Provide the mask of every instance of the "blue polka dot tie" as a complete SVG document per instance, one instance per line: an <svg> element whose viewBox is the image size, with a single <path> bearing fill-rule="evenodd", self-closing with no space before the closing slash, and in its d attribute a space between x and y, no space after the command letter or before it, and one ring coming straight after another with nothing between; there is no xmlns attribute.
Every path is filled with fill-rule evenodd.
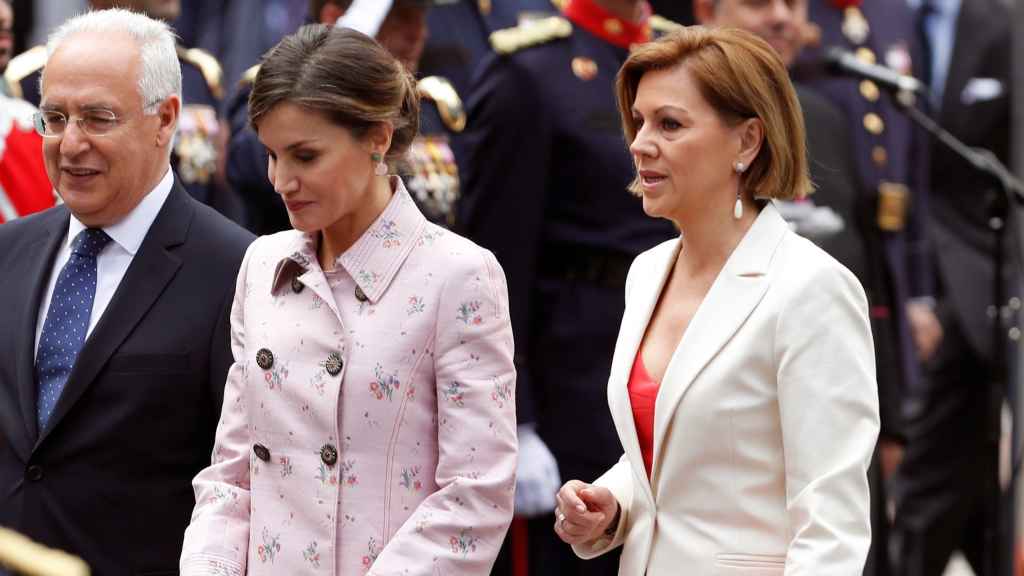
<svg viewBox="0 0 1024 576"><path fill-rule="evenodd" d="M36 356L36 375L39 386L37 413L39 430L44 428L62 392L86 337L97 285L97 255L112 239L100 229L85 229L72 242L72 254L58 276L43 326Z"/></svg>

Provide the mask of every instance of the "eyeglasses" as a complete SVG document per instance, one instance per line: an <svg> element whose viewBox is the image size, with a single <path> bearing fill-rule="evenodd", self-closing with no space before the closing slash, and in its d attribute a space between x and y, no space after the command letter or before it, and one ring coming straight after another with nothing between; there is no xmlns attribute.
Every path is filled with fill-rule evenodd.
<svg viewBox="0 0 1024 576"><path fill-rule="evenodd" d="M125 121L125 118L118 117L113 111L101 109L88 111L78 116L68 116L63 113L55 111L43 111L33 114L33 121L36 132L46 138L55 138L63 135L70 121L76 122L80 130L91 136L105 136Z"/></svg>

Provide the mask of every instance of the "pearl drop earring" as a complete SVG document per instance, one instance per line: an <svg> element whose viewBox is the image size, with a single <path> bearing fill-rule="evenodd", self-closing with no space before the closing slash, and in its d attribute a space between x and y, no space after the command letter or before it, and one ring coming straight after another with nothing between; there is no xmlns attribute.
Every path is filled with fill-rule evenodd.
<svg viewBox="0 0 1024 576"><path fill-rule="evenodd" d="M740 220L743 215L743 205L740 191L738 189L736 197L736 200L734 205L733 216L735 220ZM738 175L742 175L746 168L745 163L737 161L734 166L734 170Z"/></svg>

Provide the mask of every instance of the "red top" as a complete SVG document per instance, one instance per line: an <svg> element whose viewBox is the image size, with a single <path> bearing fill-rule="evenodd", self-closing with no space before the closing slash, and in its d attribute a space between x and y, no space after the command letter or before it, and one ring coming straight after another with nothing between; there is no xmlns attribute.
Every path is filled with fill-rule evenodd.
<svg viewBox="0 0 1024 576"><path fill-rule="evenodd" d="M651 14L650 6L645 0L642 4L642 16L640 22L634 22L617 17L592 0L569 0L563 9L564 15L575 24L596 36L618 47L627 49L634 44L646 42L651 39L651 31L648 20Z"/></svg>
<svg viewBox="0 0 1024 576"><path fill-rule="evenodd" d="M638 350L628 383L628 390L641 451L648 477L651 475L653 458L654 420L656 399L660 384L652 379L645 368L640 352Z"/></svg>

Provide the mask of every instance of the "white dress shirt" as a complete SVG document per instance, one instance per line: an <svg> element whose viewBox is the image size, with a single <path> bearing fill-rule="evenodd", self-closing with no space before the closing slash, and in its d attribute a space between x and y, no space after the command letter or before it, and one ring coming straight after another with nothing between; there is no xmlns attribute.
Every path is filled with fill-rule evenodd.
<svg viewBox="0 0 1024 576"><path fill-rule="evenodd" d="M97 256L97 286L86 336L89 336L106 309L156 217L171 192L174 180L170 168L154 189L150 191L130 213L118 222L102 229L113 239ZM70 218L68 233L55 258L45 294L39 310L35 338L35 348L37 352L43 326L58 276L70 257L74 238L87 227L72 214Z"/></svg>

